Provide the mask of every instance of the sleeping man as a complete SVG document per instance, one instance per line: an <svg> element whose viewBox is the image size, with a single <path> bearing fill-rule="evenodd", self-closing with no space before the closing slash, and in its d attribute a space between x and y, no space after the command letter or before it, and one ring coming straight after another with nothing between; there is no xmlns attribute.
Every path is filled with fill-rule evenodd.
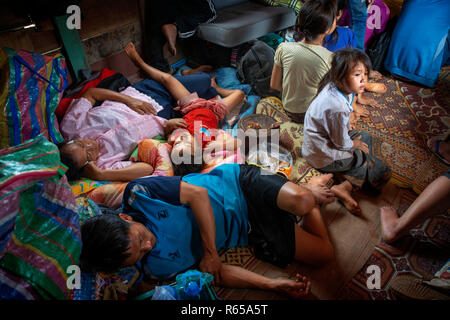
<svg viewBox="0 0 450 320"><path fill-rule="evenodd" d="M193 267L212 274L216 285L234 288L251 288L276 291L294 298L299 298L309 293L310 283L306 278L297 274L295 279L271 279L237 266L222 264L217 251L226 248L250 245L254 247L256 257L283 268L294 260L316 265L326 264L333 259L334 253L318 204L334 201L333 194L325 185L330 176L326 175L315 178L305 186L296 185L285 178L268 172L255 165L239 164L224 164L205 174L191 174L184 176L167 177L153 176L137 179L128 184L124 194L121 214L103 214L87 220L81 228L83 245L80 261L82 269L93 272L111 272L126 266L138 264L146 275L154 279L164 280L173 278L177 274ZM296 224L296 216L303 216L303 227Z"/></svg>

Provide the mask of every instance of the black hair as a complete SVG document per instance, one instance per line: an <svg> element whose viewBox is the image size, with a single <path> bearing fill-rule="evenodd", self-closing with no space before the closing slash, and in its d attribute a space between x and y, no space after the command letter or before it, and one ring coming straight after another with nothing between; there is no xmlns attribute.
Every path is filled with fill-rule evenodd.
<svg viewBox="0 0 450 320"><path fill-rule="evenodd" d="M367 54L362 51L358 49L351 48L347 48L335 52L333 56L330 69L320 82L319 84L317 93L319 93L328 83L332 82L337 88L342 87L345 80L346 75L351 71L355 64L359 62L363 63L366 67L368 72L372 71L372 66L371 61Z"/></svg>
<svg viewBox="0 0 450 320"><path fill-rule="evenodd" d="M344 11L347 7L347 0L336 0L336 16L338 15L339 11ZM337 27L336 28L331 35L328 42L330 44L336 44L339 39L339 35Z"/></svg>
<svg viewBox="0 0 450 320"><path fill-rule="evenodd" d="M72 181L80 179L81 175L81 169L77 167L76 163L69 153L65 152L64 153L64 148L67 144L68 143L64 142L60 144L58 144L58 146L60 153L60 160L64 165L68 167L66 174L68 181Z"/></svg>
<svg viewBox="0 0 450 320"><path fill-rule="evenodd" d="M328 31L332 26L337 15L336 4L335 0L309 0L302 5L299 12L296 25L294 27L294 41L301 41L305 39L309 41L316 39L319 35Z"/></svg>
<svg viewBox="0 0 450 320"><path fill-rule="evenodd" d="M130 248L130 239L128 234L130 229L130 224L122 219L117 214L102 214L86 220L81 226L82 248L80 259L80 266L84 271L91 272L104 272L109 273L117 271L122 267L124 262L131 254L125 252Z"/></svg>
<svg viewBox="0 0 450 320"><path fill-rule="evenodd" d="M200 172L203 168L203 161L200 163L195 163L195 155L191 155L190 160L188 163L181 162L183 163L177 164L173 163L174 175L177 176L183 176L192 173L196 173Z"/></svg>

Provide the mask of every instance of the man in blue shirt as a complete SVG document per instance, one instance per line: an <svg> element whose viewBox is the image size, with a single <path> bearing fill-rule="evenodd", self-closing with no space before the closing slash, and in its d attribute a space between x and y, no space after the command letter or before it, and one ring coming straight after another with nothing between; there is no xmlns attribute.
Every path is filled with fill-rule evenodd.
<svg viewBox="0 0 450 320"><path fill-rule="evenodd" d="M234 247L252 245L255 251L255 256L278 266L283 267L295 260L317 265L326 263L333 259L333 248L319 210L317 203L328 203L334 200L333 193L323 185L332 176L325 176L304 187L295 184L283 177L272 174L254 165L224 164L205 174L192 174L182 177L166 177L154 176L137 179L128 184L123 197L123 212L119 216L104 214L88 220L82 225L83 248L80 260L82 268L92 271L110 271L140 262L145 274L153 278L164 280L195 266L213 275L215 284L236 288L255 288L278 291L294 297L301 297L309 292L310 282L299 274L295 280L283 279L271 279L236 266L222 264L217 250ZM303 228L298 226L295 216L303 216Z"/></svg>

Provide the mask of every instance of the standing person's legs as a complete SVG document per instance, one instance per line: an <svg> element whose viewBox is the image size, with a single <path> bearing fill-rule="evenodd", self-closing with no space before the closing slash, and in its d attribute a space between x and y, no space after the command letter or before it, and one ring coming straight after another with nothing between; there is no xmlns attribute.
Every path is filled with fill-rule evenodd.
<svg viewBox="0 0 450 320"><path fill-rule="evenodd" d="M365 33L368 14L365 0L348 0L348 4L351 20L350 26L354 32L357 40L357 48L363 51L365 50L364 44L365 38Z"/></svg>
<svg viewBox="0 0 450 320"><path fill-rule="evenodd" d="M409 230L425 220L444 210L448 210L450 207L450 171L435 180L429 185L425 189L411 205L401 217L399 217L395 209L391 207L385 207L381 208L381 223L383 240L387 242L393 242L409 231Z"/></svg>

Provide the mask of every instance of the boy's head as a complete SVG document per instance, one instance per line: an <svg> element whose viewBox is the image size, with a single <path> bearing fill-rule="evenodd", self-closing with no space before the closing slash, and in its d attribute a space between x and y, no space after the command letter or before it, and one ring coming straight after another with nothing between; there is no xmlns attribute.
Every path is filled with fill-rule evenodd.
<svg viewBox="0 0 450 320"><path fill-rule="evenodd" d="M98 159L99 151L99 147L98 143L94 140L88 139L75 139L68 142L60 144L59 147L61 162L68 167L68 171L66 173L68 180L70 181L79 179L82 173L84 166L90 161L95 161Z"/></svg>
<svg viewBox="0 0 450 320"><path fill-rule="evenodd" d="M104 214L88 219L82 224L81 229L82 240L83 244L80 259L81 268L89 272L113 272L123 267L133 265L142 259L156 244L156 239L153 233L151 232L141 223L134 221L131 216L124 214Z"/></svg>
<svg viewBox="0 0 450 320"><path fill-rule="evenodd" d="M171 135L170 140L173 144L171 155L171 160L173 164L174 170L174 174L177 176L183 176L187 174L192 173L200 172L203 167L202 152L202 148L197 140L194 135L190 134L188 130L182 129L178 129Z"/></svg>

